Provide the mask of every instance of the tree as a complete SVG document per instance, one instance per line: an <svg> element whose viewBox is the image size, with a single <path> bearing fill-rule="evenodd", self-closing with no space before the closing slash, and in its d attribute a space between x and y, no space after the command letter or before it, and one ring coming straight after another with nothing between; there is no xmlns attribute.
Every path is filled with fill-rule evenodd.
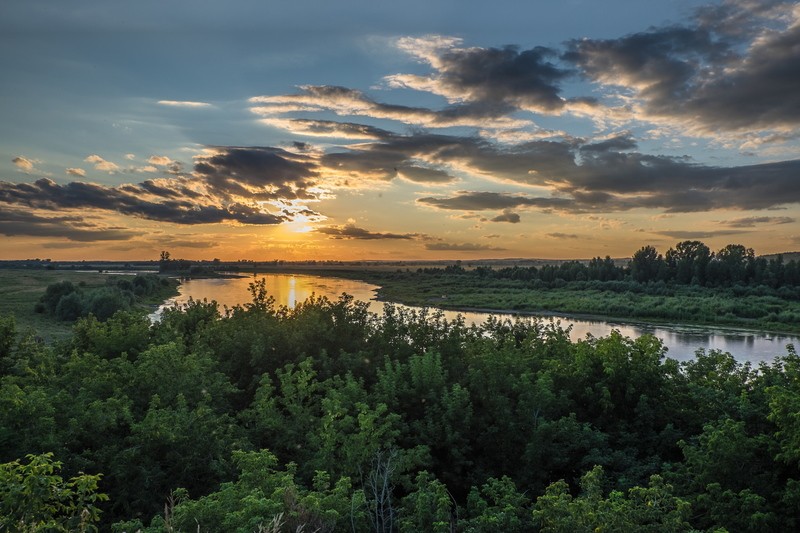
<svg viewBox="0 0 800 533"><path fill-rule="evenodd" d="M9 314L10 315L0 315L0 376L4 373L5 364L4 359L10 356L16 336L16 322L14 316Z"/></svg>
<svg viewBox="0 0 800 533"><path fill-rule="evenodd" d="M543 496L538 497L534 507L533 520L541 532L556 533L582 531L615 531L660 533L665 532L682 532L692 530L688 522L691 509L687 502L673 495L673 486L666 484L659 475L652 476L647 487L633 487L626 494L620 491L612 491L606 498L603 494L604 474L602 467L596 466L581 478L581 494L575 498L570 494L568 485L562 480L550 485Z"/></svg>
<svg viewBox="0 0 800 533"><path fill-rule="evenodd" d="M0 465L0 531L36 532L43 531L68 532L78 531L82 532L99 531L94 524L99 521L101 512L96 504L108 500L107 494L98 492L99 475L87 475L82 473L65 481L59 474L62 463L54 460L51 452L40 455L26 455L27 463L21 463L17 460Z"/></svg>
<svg viewBox="0 0 800 533"><path fill-rule="evenodd" d="M402 512L399 522L399 531L430 531L434 533L448 533L455 530L457 518L457 506L455 501L446 486L426 471L420 471L415 480L415 490L403 499Z"/></svg>
<svg viewBox="0 0 800 533"><path fill-rule="evenodd" d="M743 245L729 244L717 252L715 259L719 267L717 283L721 285L731 285L746 282L746 275L748 262L754 260L755 256L753 249L744 247Z"/></svg>
<svg viewBox="0 0 800 533"><path fill-rule="evenodd" d="M640 282L657 281L660 271L664 264L663 258L654 247L649 245L643 247L634 254L630 263L631 275L635 281Z"/></svg>
<svg viewBox="0 0 800 533"><path fill-rule="evenodd" d="M695 284L704 285L706 280L706 268L712 257L710 250L705 244L699 241L691 241L687 240L677 244L675 249L670 248L666 254L666 262L677 283L682 284Z"/></svg>

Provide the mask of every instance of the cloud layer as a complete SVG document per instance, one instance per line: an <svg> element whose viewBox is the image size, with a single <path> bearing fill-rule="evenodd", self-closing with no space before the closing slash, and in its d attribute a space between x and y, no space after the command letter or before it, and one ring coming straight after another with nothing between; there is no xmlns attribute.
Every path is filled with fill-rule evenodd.
<svg viewBox="0 0 800 533"><path fill-rule="evenodd" d="M344 191L397 188L407 195L400 203L431 216L457 220L468 217L495 223L498 233L526 223L528 212L586 214L634 212L697 213L717 210L751 212L712 221L716 229L662 230L652 233L678 239L742 234L753 228L776 228L797 222L795 216L768 216L755 211L783 209L800 205L800 158L776 156L780 149L800 154L800 9L795 2L730 0L701 9L681 23L649 28L616 38L567 40L562 46L470 46L462 39L441 35L403 37L392 41L411 63L405 71L382 74L369 89L321 83L301 85L285 94L263 94L246 100L252 119L284 140L271 146L205 146L188 162L165 150L141 159L147 166L125 166L86 150L83 163L48 174L37 171L42 162L18 155L11 162L31 177L28 182L0 181L1 231L17 235L52 234L69 238L129 238L121 229L90 224L91 214L114 214L173 224L277 225L294 221L323 223L329 203ZM339 240L428 240L424 246L431 251L500 250L480 244L429 239L430 229L405 227L378 232L332 220L311 234ZM735 163L704 157L700 150L665 149L667 139L686 135L759 156L736 155ZM159 106L189 109L211 107L208 102L189 100L157 100ZM579 234L561 231L545 234L554 239L577 239ZM36 210L25 227L24 208ZM59 175L73 181L59 182L47 177ZM473 240L462 234L454 239Z"/></svg>

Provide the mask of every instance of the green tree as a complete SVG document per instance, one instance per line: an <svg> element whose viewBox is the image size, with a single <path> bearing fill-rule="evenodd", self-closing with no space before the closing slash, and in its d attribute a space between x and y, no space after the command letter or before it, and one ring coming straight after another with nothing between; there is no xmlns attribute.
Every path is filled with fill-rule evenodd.
<svg viewBox="0 0 800 533"><path fill-rule="evenodd" d="M458 516L456 503L446 486L426 471L421 471L416 476L413 491L403 499L398 525L398 531L412 533L422 531L429 531L433 533L449 533L455 529Z"/></svg>
<svg viewBox="0 0 800 533"><path fill-rule="evenodd" d="M630 263L630 269L632 278L638 282L643 282L656 281L659 277L661 272L665 266L664 261L662 257L653 246L648 245L635 252Z"/></svg>
<svg viewBox="0 0 800 533"><path fill-rule="evenodd" d="M673 488L657 475L652 476L647 487L634 487L625 492L613 491L606 496L603 487L605 482L603 468L596 466L581 478L581 492L576 498L571 495L567 484L561 480L549 486L544 495L537 498L532 515L534 524L544 533L563 533L609 531L621 531L639 533L655 533L686 532L692 529L688 521L692 509L687 502L673 494Z"/></svg>
<svg viewBox="0 0 800 533"><path fill-rule="evenodd" d="M511 479L507 475L499 479L491 478L478 489L473 487L467 498L466 515L459 523L463 531L471 533L504 531L505 532L522 532L531 530L531 521L529 508L530 502L525 495L520 493Z"/></svg>
<svg viewBox="0 0 800 533"><path fill-rule="evenodd" d="M313 481L313 488L309 490L297 481L294 465L288 465L282 470L275 455L266 450L249 452L233 451L232 460L238 471L237 479L221 484L216 491L196 499L189 499L185 491L178 491L165 517L156 517L149 528L143 529L147 533L159 533L163 531L217 531L249 533L256 531L314 531L325 533L340 530L350 530L353 525L356 532L367 531L364 514L351 507L352 484L349 478L341 478L332 484L327 472L317 472ZM142 527L141 523L128 522L128 532L136 527ZM114 529L122 532L124 524L118 524Z"/></svg>
<svg viewBox="0 0 800 533"><path fill-rule="evenodd" d="M59 474L63 463L54 460L51 452L39 455L26 455L27 463L16 461L0 465L0 531L35 532L45 531L68 532L83 532L98 531L96 524L100 519L101 512L97 504L108 500L107 495L98 491L99 475L80 474L65 480Z"/></svg>
<svg viewBox="0 0 800 533"><path fill-rule="evenodd" d="M710 250L705 244L699 241L686 240L677 244L675 249L670 248L666 254L666 261L669 268L672 272L677 283L684 284L694 284L705 285L706 281L706 269L712 257Z"/></svg>
<svg viewBox="0 0 800 533"><path fill-rule="evenodd" d="M6 374L11 364L10 358L16 338L16 321L13 315L0 315L0 376Z"/></svg>

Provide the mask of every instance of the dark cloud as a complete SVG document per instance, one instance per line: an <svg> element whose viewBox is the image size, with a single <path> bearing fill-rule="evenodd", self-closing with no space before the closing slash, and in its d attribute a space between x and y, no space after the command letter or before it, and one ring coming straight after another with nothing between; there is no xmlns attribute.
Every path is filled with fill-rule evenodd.
<svg viewBox="0 0 800 533"><path fill-rule="evenodd" d="M547 233L546 236L556 239L577 239L580 237L576 234L572 234L559 232L554 232L552 233Z"/></svg>
<svg viewBox="0 0 800 533"><path fill-rule="evenodd" d="M629 133L616 136L594 143L582 145L579 150L583 153L590 152L600 152L617 151L632 150L637 148L637 143Z"/></svg>
<svg viewBox="0 0 800 533"><path fill-rule="evenodd" d="M488 246L490 245L471 243L457 243L435 242L425 243L425 249L433 251L500 251L505 250L504 248Z"/></svg>
<svg viewBox="0 0 800 533"><path fill-rule="evenodd" d="M509 210L505 210L502 214L490 219L491 222L506 222L515 224L520 222L520 215Z"/></svg>
<svg viewBox="0 0 800 533"><path fill-rule="evenodd" d="M710 238L722 236L735 235L743 234L749 232L740 230L713 230L685 231L675 230L673 231L656 231L650 232L654 234L681 240L690 239L697 239Z"/></svg>
<svg viewBox="0 0 800 533"><path fill-rule="evenodd" d="M91 242L117 240L127 240L134 237L135 233L122 228L101 226L86 222L81 216L68 216L44 217L25 211L4 209L0 206L0 234L8 236L21 236L63 238L78 242Z"/></svg>
<svg viewBox="0 0 800 533"><path fill-rule="evenodd" d="M268 212L258 202L270 201L280 203L316 201L319 193L309 190L317 185L318 171L316 156L302 155L271 147L216 147L214 151L197 157L192 177L178 176L149 180L136 184L127 184L114 187L77 181L61 185L49 179L41 179L31 183L13 183L0 181L0 203L50 210L73 209L92 209L115 212L128 216L179 224L202 224L232 222L259 225L279 224L292 218L292 213L275 214ZM162 161L177 167L181 166L174 162ZM305 207L304 213L317 214Z"/></svg>
<svg viewBox="0 0 800 533"><path fill-rule="evenodd" d="M182 224L195 224L218 223L232 221L248 224L277 224L283 222L285 218L264 212L254 207L238 203L204 205L196 202L191 198L169 196L155 201L145 199L149 191L135 188L116 188L80 182L72 182L61 186L50 179L40 179L33 183L19 183L0 182L0 202L12 205L22 205L33 208L50 210L75 209L92 209L115 212L125 215L152 220Z"/></svg>
<svg viewBox="0 0 800 533"><path fill-rule="evenodd" d="M318 174L314 160L307 156L272 147L223 147L213 154L196 157L194 168L195 174L206 183L215 195L226 199L235 196L261 200L280 198L309 198L306 188L313 184Z"/></svg>
<svg viewBox="0 0 800 533"><path fill-rule="evenodd" d="M379 139L392 136L392 133L386 130L363 124L325 120L297 119L267 119L262 122L272 126L288 130L292 133L300 135L353 139Z"/></svg>
<svg viewBox="0 0 800 533"><path fill-rule="evenodd" d="M590 145L592 149L582 151L574 141L538 141L510 147L497 145L478 139L427 135L379 144L386 154L405 150L443 165L448 160L473 173L554 189L555 196L529 197L490 192L471 192L448 198L428 197L417 199L419 203L445 209L476 210L494 210L524 207L582 212L591 211L604 212L623 211L637 208L660 209L669 212L688 212L721 209L751 210L772 208L800 202L800 182L795 178L800 172L800 160L733 167L717 167L697 164L686 158L648 155L632 151L621 152L611 148L630 145L620 139L605 146L600 143ZM368 147L366 153L370 153L376 148Z"/></svg>
<svg viewBox="0 0 800 533"><path fill-rule="evenodd" d="M390 140L378 143L366 143L345 151L328 153L321 156L319 164L334 175L345 178L391 180L399 176L418 183L448 183L457 179L445 170L423 165L418 157L426 155L435 150L443 144L442 139L452 139L448 137L421 135L431 143L428 143L416 135L406 136L397 136ZM459 143L457 138L449 142Z"/></svg>
<svg viewBox="0 0 800 533"><path fill-rule="evenodd" d="M483 210L498 210L519 207L560 208L567 209L573 204L572 200L555 198L535 198L492 192L462 192L456 197L425 197L417 199L418 203L442 209L474 211Z"/></svg>
<svg viewBox="0 0 800 533"><path fill-rule="evenodd" d="M726 226L737 228L750 228L760 224L765 224L776 225L793 223L797 220L792 217L781 217L762 216L758 217L747 217L724 221L720 223Z"/></svg>
<svg viewBox="0 0 800 533"><path fill-rule="evenodd" d="M325 153L320 159L320 164L338 177L361 179L376 179L389 181L397 177L398 169L407 159L403 153L381 149L381 145L369 145L342 152Z"/></svg>
<svg viewBox="0 0 800 533"><path fill-rule="evenodd" d="M408 240L420 238L420 234L413 233L401 234L374 232L351 225L343 226L330 226L317 228L316 232L324 234L336 239L380 240L386 239L393 240Z"/></svg>
<svg viewBox="0 0 800 533"><path fill-rule="evenodd" d="M556 64L558 54L552 48L540 47L520 51L519 47L507 46L500 48L470 48L444 47L429 49L425 40L404 39L401 43L401 47L429 62L435 68L435 73L427 77L396 75L388 78L392 84L414 88L425 88L454 100L466 101L476 107L493 110L494 115L521 108L551 112L561 110L566 102L560 95L559 82L569 75L569 71Z"/></svg>
<svg viewBox="0 0 800 533"><path fill-rule="evenodd" d="M617 39L573 41L564 58L575 63L587 77L603 83L631 88L643 101L646 115L691 121L706 130L735 130L746 131L797 126L800 121L800 71L797 67L800 41L800 25L791 23L793 2L731 2L701 12L697 19L690 25L656 28Z"/></svg>

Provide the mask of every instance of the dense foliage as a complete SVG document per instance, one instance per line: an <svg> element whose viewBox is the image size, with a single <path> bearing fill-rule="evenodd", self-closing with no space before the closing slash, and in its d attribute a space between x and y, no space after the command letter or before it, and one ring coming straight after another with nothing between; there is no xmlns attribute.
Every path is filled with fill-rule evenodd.
<svg viewBox="0 0 800 533"><path fill-rule="evenodd" d="M109 278L105 287L86 288L80 284L74 284L70 281L60 281L49 285L35 308L37 312L46 313L61 320L72 321L91 314L102 320L108 319L118 311L130 310L138 300L170 293L174 281L153 274L140 274L130 279L126 277Z"/></svg>
<svg viewBox="0 0 800 533"><path fill-rule="evenodd" d="M337 301L313 298L291 310L274 306L262 283L255 282L252 303L221 314L215 303L193 302L185 308L168 310L156 325L136 313L120 312L104 322L92 316L78 320L70 342L45 346L31 332L17 332L11 319L0 320L0 462L8 462L0 472L18 472L28 454L30 461L60 460L67 478L103 474L98 488L83 499L102 512L102 531L297 531L485 531L734 531L797 530L800 502L800 360L792 347L772 364L752 368L721 352L700 353L686 364L666 358L661 342L651 336L629 339L618 334L572 342L558 323L490 320L478 327L444 320L434 313L407 311L388 306L380 317L345 295ZM61 484L44 471L42 484Z"/></svg>
<svg viewBox="0 0 800 533"><path fill-rule="evenodd" d="M489 267L479 267L469 272L457 264L443 269L432 268L420 269L421 273L436 273L443 271L452 274L463 274L468 272L478 277L532 281L537 281L546 284L581 281L630 281L643 284L661 282L669 284L712 287L751 286L763 286L774 289L783 288L795 288L800 286L800 265L794 260L785 263L780 255L770 259L755 256L754 249L731 243L714 253L701 241L683 241L667 251L664 257L652 246L645 246L638 250L625 265L619 265L609 257L604 258L596 257L587 262L567 261L557 265L544 265L540 267L508 267L495 270Z"/></svg>

